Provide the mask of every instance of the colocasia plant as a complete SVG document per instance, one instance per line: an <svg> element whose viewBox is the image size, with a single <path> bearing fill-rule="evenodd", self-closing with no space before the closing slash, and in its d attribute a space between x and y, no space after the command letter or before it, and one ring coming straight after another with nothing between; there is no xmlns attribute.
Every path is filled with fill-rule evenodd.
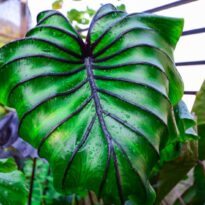
<svg viewBox="0 0 205 205"><path fill-rule="evenodd" d="M183 93L183 83L174 63L173 52L183 30L183 20L144 13L136 13L130 14L117 10L111 3L101 7L97 12L92 21L85 41L62 14L52 10L41 12L37 18L37 26L30 30L23 39L12 42L0 49L0 102L5 105L16 109L19 118L18 135L36 149L40 157L48 161L51 169L55 189L66 196L74 194L78 200L86 197L87 193L96 199L96 203L115 204L152 205L161 201L166 195L187 173L194 166L197 156L196 142L198 137L194 129L195 123L186 106L181 100ZM24 205L24 201L16 203L1 197L0 190L0 204L7 205L13 204ZM0 140L1 145L13 142L14 137L6 138L3 130ZM15 117L11 112L1 121L1 125L7 124ZM77 200L73 200L72 204L77 204ZM8 124L5 130L8 135ZM1 167L8 162L3 161ZM182 159L188 161L185 165ZM34 175L30 185L33 185ZM33 194L29 193L30 199Z"/></svg>

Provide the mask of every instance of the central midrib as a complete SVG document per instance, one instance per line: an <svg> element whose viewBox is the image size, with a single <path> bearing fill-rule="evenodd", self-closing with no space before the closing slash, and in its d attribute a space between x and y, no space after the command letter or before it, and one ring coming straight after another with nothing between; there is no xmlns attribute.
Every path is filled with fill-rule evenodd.
<svg viewBox="0 0 205 205"><path fill-rule="evenodd" d="M103 116L103 112L99 97L97 91L97 87L94 78L94 76L92 68L92 59L91 57L87 57L85 60L85 62L87 73L88 79L90 86L92 95L95 105L96 112L101 126L102 126L102 129L105 135L107 140L109 141L106 141L111 143L111 140L112 142L111 136L108 130L107 129Z"/></svg>
<svg viewBox="0 0 205 205"><path fill-rule="evenodd" d="M86 57L85 60L85 64L87 72L87 75L91 90L93 101L94 99L95 108L99 122L100 125L107 142L108 146L108 158L104 174L102 181L100 185L99 192L99 196L101 193L106 180L110 164L111 154L113 157L116 175L116 179L118 188L119 195L121 203L122 205L124 202L122 190L119 171L117 163L117 158L114 149L111 135L108 130L103 116L103 111L98 94L93 72L92 65L93 60L92 57Z"/></svg>

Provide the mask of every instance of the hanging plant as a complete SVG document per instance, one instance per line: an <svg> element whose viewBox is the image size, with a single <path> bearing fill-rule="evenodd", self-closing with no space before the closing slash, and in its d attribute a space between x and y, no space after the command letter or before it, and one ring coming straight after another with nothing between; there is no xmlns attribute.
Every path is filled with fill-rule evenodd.
<svg viewBox="0 0 205 205"><path fill-rule="evenodd" d="M174 123L170 123L170 118L174 118L173 108L180 100L183 94L183 83L174 63L173 51L181 34L183 26L183 20L142 13L129 14L118 10L108 3L99 9L91 22L85 42L63 15L56 11L49 11L41 12L37 18L38 22L37 26L29 31L24 39L13 42L3 47L0 51L0 102L16 109L20 119L19 134L22 138L38 149L39 155L49 161L54 177L54 184L57 190L66 194L75 193L81 196L86 195L88 191L92 191L107 204L124 204L127 200L139 205L150 205L154 203L155 193L150 185L149 180L152 169L159 159L161 150L176 136L171 131Z"/></svg>

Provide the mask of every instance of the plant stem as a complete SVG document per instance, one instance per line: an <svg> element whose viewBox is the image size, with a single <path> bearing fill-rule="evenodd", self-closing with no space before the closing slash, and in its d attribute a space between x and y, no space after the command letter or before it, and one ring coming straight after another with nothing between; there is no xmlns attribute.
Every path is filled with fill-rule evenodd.
<svg viewBox="0 0 205 205"><path fill-rule="evenodd" d="M32 198L33 186L35 177L36 165L37 158L34 158L33 160L32 173L30 182L30 186L28 200L28 205L31 205L32 203Z"/></svg>

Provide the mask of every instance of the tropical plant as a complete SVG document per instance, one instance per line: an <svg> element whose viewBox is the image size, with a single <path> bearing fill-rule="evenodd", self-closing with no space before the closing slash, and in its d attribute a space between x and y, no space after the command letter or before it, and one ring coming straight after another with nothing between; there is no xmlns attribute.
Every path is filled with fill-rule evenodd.
<svg viewBox="0 0 205 205"><path fill-rule="evenodd" d="M195 123L186 106L181 100L183 93L183 82L175 66L173 55L173 51L180 36L183 28L183 20L142 13L130 14L117 10L112 4L106 4L99 9L91 22L85 42L65 17L60 13L54 10L41 12L37 18L39 24L27 33L26 38L8 44L0 49L0 103L16 109L20 121L19 126L19 135L36 149L40 157L45 158L49 163L37 159L37 153L28 156L35 158L31 163L24 159L24 171L30 185L28 204L56 204L59 199L64 201L58 203L78 204L84 198L90 198L90 203L116 204L128 204L145 205L160 204L162 200L196 163L197 159L197 148L196 143L199 137L194 129ZM62 194L57 194L51 186L50 168L53 175L54 187ZM6 131L5 137L0 138L4 143L8 143L10 134ZM5 120L9 121L11 113L2 112ZM176 169L180 172L177 177L168 171ZM16 133L17 138L8 145L13 147L13 142L20 139ZM42 174L34 176L40 168ZM64 197L69 194L73 197ZM7 129L4 123L3 129ZM32 175L26 175L32 171ZM4 148L3 153L8 150Z"/></svg>

